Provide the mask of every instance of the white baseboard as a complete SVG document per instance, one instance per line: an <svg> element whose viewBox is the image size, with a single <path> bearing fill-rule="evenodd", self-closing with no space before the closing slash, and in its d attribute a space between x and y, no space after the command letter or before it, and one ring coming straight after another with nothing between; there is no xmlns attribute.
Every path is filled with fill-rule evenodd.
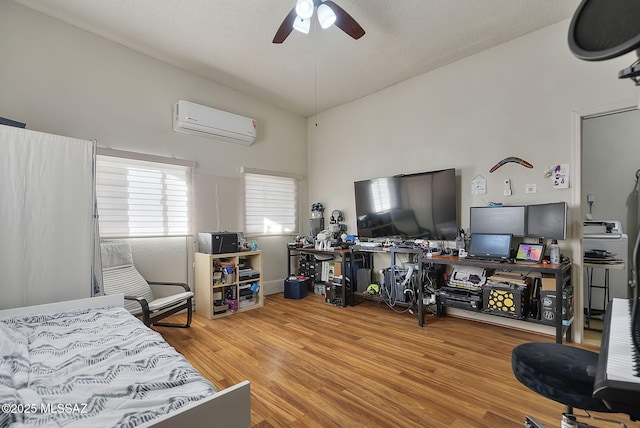
<svg viewBox="0 0 640 428"><path fill-rule="evenodd" d="M263 285L264 289L263 291L264 295L266 295L285 292L284 291L284 282L285 278L278 280L267 281L263 281Z"/></svg>

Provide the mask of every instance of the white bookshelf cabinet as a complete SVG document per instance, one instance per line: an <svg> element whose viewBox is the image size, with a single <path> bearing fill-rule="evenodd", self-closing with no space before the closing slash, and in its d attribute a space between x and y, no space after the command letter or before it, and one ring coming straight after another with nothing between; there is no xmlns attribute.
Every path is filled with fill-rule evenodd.
<svg viewBox="0 0 640 428"><path fill-rule="evenodd" d="M209 319L213 319L261 307L264 303L262 280L262 255L261 250L222 254L213 254L195 253L195 296L196 312Z"/></svg>

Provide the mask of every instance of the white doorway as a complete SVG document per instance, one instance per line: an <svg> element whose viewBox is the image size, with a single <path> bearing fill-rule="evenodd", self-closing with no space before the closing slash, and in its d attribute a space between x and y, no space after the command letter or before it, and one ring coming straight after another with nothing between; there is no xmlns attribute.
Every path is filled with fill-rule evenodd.
<svg viewBox="0 0 640 428"><path fill-rule="evenodd" d="M584 289L583 284L585 280L582 260L577 260L584 250L581 239L583 232L582 224L589 214L596 220L620 220L624 233L628 235L629 247L633 246L638 230L638 200L636 182L636 172L640 167L640 112L635 101L610 106L575 112L575 123L576 165L579 165L578 184L574 189L573 197L580 208L575 224L574 257L573 277L575 278L574 293L578 297L575 302L576 320L574 330L577 341L599 342L599 336L584 332L585 322L582 310L585 306L585 293L581 292L575 293L576 288ZM622 274L621 278L630 278L630 263ZM628 248L628 255L632 254L632 248ZM617 277L617 281L627 281Z"/></svg>

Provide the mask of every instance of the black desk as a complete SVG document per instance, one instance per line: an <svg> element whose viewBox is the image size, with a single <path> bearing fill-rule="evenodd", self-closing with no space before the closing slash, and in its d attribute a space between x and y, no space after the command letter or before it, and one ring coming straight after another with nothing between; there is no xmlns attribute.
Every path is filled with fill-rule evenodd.
<svg viewBox="0 0 640 428"><path fill-rule="evenodd" d="M429 257L425 254L421 256L421 262L427 264L453 265L464 266L472 266L500 270L507 271L536 272L555 275L556 285L556 300L555 315L556 343L562 343L562 339L565 328L567 333L567 341L571 341L571 329L572 319L569 320L566 326L563 323L562 305L562 300L564 285L570 280L571 263L553 264L512 263L469 260L455 256L444 256L436 255ZM524 323L528 320L522 320Z"/></svg>
<svg viewBox="0 0 640 428"><path fill-rule="evenodd" d="M390 266L396 265L396 257L398 254L413 255L418 259L419 271L422 272L426 263L422 263L420 256L425 254L425 250L421 248L416 248L396 246L389 247L375 247L371 248L365 247L355 247L351 249L352 255L359 254L366 254L370 257L375 254L385 254L390 256ZM424 327L424 306L423 302L424 292L422 284L417 291L417 309L418 323L420 327ZM358 293L358 297L366 300L383 301L383 299L377 296L370 296L365 293ZM355 293L352 291L351 301L351 305L355 305ZM391 270L392 283L395 283L395 271ZM396 303L406 307L412 305L403 303ZM369 262L373 265L372 261Z"/></svg>
<svg viewBox="0 0 640 428"><path fill-rule="evenodd" d="M509 263L469 260L455 256L447 256L435 255L428 257L428 253L420 249L390 247L385 249L368 250L364 248L356 249L344 249L318 250L314 248L294 248L288 247L288 274L292 274L291 258L303 254L328 255L339 258L344 269L340 293L342 306L346 306L348 300L354 305L355 272L353 260L357 254L366 254L370 257L377 253L388 254L391 258L391 265L395 265L395 258L397 254L417 254L421 271L425 266L442 265L472 266L507 271L536 272L554 275L556 284L556 300L555 315L556 343L562 343L565 330L567 341L571 341L571 326L573 319L568 320L567 326L563 324L562 299L564 287L571 277L571 263L553 264ZM423 327L425 314L423 302L423 287L418 287L418 320L419 326ZM346 269L347 262L350 262L350 276L352 285L346 281L347 274ZM522 322L536 322L533 320L523 319ZM438 307L438 313L442 312Z"/></svg>
<svg viewBox="0 0 640 428"><path fill-rule="evenodd" d="M352 296L352 290L350 289L354 286L349 284L346 279L347 275L346 269L348 260L350 262L353 260L352 253L349 249L340 249L340 248L324 250L320 250L313 248L305 248L297 247L293 248L288 246L288 275L293 274L292 270L291 261L293 257L306 254L330 256L334 258L338 257L342 264L343 271L342 276L342 285L340 288L341 306L346 306L347 297ZM349 265L351 271L349 276L352 282L354 281L353 268L353 262Z"/></svg>

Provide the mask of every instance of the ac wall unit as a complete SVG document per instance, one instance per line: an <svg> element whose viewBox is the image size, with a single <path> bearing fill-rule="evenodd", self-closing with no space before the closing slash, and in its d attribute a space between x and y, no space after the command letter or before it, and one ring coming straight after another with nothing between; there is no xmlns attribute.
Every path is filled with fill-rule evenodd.
<svg viewBox="0 0 640 428"><path fill-rule="evenodd" d="M245 145L251 145L255 140L257 132L257 125L255 120L238 115L182 100L180 100L174 105L173 120L173 129L177 132L181 132L203 136L229 142Z"/></svg>

